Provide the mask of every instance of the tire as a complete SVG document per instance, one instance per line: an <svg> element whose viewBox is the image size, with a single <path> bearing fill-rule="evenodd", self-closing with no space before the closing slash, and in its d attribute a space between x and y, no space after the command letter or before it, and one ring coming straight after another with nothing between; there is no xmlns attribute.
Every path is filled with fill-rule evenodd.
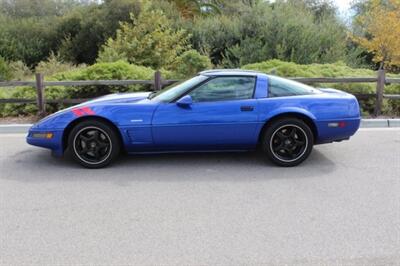
<svg viewBox="0 0 400 266"><path fill-rule="evenodd" d="M289 118L282 118L271 123L264 132L262 138L262 148L268 159L276 165L284 167L292 167L298 165L308 158L312 150L314 142L314 136L309 126L301 119L287 117Z"/></svg>
<svg viewBox="0 0 400 266"><path fill-rule="evenodd" d="M92 168L92 169L105 167L117 158L120 152L121 146L120 140L117 134L113 128L107 124L97 120L87 120L78 124L73 128L68 137L68 147L74 160L86 168Z"/></svg>

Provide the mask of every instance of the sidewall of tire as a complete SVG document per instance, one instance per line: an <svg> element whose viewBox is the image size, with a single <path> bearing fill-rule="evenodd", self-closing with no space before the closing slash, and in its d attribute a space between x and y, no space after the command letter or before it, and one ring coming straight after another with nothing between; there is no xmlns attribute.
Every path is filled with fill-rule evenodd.
<svg viewBox="0 0 400 266"><path fill-rule="evenodd" d="M68 148L70 152L72 159L74 160L83 166L87 168L93 168L91 169L101 168L106 166L110 164L119 155L121 146L120 140L117 134L114 129L107 124L97 120L86 120L76 125L71 131L68 137ZM99 128L107 134L110 139L111 143L111 152L107 159L100 163L96 164L88 163L84 161L77 155L73 146L75 137L80 131L87 127L95 127Z"/></svg>
<svg viewBox="0 0 400 266"><path fill-rule="evenodd" d="M309 126L303 121L299 119L293 118L282 118L271 123L264 132L262 139L262 147L264 152L269 160L275 164L279 166L290 167L298 165L308 158L313 148L314 141L314 137L312 132ZM286 125L291 125L289 124L295 125L301 128L305 132L307 139L307 146L305 151L302 156L295 160L290 162L283 161L276 157L271 149L270 143L272 136L276 130Z"/></svg>

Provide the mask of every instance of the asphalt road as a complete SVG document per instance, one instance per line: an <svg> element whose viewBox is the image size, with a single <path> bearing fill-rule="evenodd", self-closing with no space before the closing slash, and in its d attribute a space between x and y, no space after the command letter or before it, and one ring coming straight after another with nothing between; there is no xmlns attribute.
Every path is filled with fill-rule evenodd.
<svg viewBox="0 0 400 266"><path fill-rule="evenodd" d="M400 265L400 129L363 129L352 139L346 142L317 146L308 160L296 168L279 168L267 163L256 153L125 156L110 168L99 170L82 169L69 160L52 158L48 151L26 145L22 134L0 134L0 265L248 265Z"/></svg>

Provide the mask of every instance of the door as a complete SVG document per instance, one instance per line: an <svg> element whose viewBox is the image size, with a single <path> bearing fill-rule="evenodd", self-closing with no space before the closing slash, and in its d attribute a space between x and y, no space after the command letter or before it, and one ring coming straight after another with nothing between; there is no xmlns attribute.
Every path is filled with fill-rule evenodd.
<svg viewBox="0 0 400 266"><path fill-rule="evenodd" d="M168 103L160 104L155 113L152 122L153 139L155 144L160 147L182 150L187 149L208 150L231 149L238 149L247 148L256 144L257 140L255 134L258 116L257 111L257 102L253 97L255 86L256 78L252 76L219 76L211 79L204 84L188 92L187 95L191 96L193 103L185 107L178 106L176 103Z"/></svg>

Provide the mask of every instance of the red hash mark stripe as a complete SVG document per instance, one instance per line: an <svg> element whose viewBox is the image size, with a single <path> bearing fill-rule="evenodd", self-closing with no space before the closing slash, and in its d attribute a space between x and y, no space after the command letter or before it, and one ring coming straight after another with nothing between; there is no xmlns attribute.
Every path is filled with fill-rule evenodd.
<svg viewBox="0 0 400 266"><path fill-rule="evenodd" d="M93 115L96 113L89 107L82 107L78 108L72 109L72 112L75 114L73 115L80 117L78 116L89 115Z"/></svg>
<svg viewBox="0 0 400 266"><path fill-rule="evenodd" d="M83 107L79 109L83 110L82 111L88 115L93 115L96 113L89 107Z"/></svg>

